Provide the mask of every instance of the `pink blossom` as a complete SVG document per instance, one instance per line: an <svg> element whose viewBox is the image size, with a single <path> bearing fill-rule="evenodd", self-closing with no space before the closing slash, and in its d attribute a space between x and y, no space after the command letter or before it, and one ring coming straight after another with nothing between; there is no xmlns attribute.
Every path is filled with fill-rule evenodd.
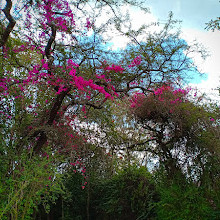
<svg viewBox="0 0 220 220"><path fill-rule="evenodd" d="M90 22L89 18L87 18L86 21L86 26L85 26L87 29L88 31L91 27L92 29L93 23Z"/></svg>
<svg viewBox="0 0 220 220"><path fill-rule="evenodd" d="M128 66L129 68L134 67L140 65L142 60L141 57L142 56L138 56L135 58L134 59L130 65Z"/></svg>
<svg viewBox="0 0 220 220"><path fill-rule="evenodd" d="M107 66L105 69L105 70L117 72L116 73L118 72L121 73L125 70L119 65L116 65L112 64L112 66Z"/></svg>

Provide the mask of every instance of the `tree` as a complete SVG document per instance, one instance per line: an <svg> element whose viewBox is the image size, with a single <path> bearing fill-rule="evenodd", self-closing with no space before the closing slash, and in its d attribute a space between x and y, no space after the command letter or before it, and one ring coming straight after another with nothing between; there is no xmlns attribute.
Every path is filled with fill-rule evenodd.
<svg viewBox="0 0 220 220"><path fill-rule="evenodd" d="M195 70L192 60L187 57L195 48L187 45L185 41L179 38L179 33L172 33L171 28L175 23L170 15L168 22L159 33L147 34L147 27L143 26L137 32L128 27L126 33L121 26L129 22L128 17L123 18L120 12L120 5L127 4L138 6L140 1L108 1L104 0L96 1L74 1L42 0L24 1L16 5L11 0L7 0L1 14L0 33L1 60L0 83L1 138L0 159L4 164L1 170L2 183L1 188L1 218L29 218L36 209L37 205L42 202L49 211L47 203L50 198L55 201L57 194L64 193L60 178L71 168L82 173L85 179L86 164L93 172L92 158L109 152L112 157L111 172L103 172L108 175L116 170L113 164L121 147L127 150L127 158L131 159L128 149L134 147L137 141L136 134L139 132L133 132L134 143L126 145L132 139L126 129L126 122L122 125L112 120L119 119L123 122L126 116L120 118L115 110L117 105L112 101L118 98L123 101L136 90L142 91L147 97L163 84L171 81L180 82L186 71ZM105 45L106 41L103 35L111 27L130 39L130 44L124 51L110 52ZM95 149L93 142L94 134L89 127L93 122L97 130L106 135L98 146L102 146L103 150ZM106 9L110 16L100 25L96 21ZM146 34L146 38L141 41L137 39L143 34ZM109 169L109 161L102 166ZM82 126L84 122L88 124L83 128ZM119 139L121 144L116 145ZM130 160L126 165L131 165ZM130 127L134 127L133 121ZM9 193L5 192L8 187ZM99 137L94 141L98 142Z"/></svg>
<svg viewBox="0 0 220 220"><path fill-rule="evenodd" d="M219 134L218 127L219 110L215 106L210 109L205 106L200 105L194 101L190 100L189 91L182 89L176 89L169 85L165 85L153 91L155 93L146 96L142 93L134 94L131 100L131 110L136 117L139 123L141 123L143 128L148 129L148 135L145 139L150 139L151 145L146 144L151 152L157 155L167 171L170 175L175 174L175 168L183 173L185 169L195 165L194 162L199 163L195 166L201 171L201 164L206 163L209 155L213 160L215 156L219 158L219 145L218 138ZM198 177L194 170L189 169L192 173L186 173L190 176Z"/></svg>
<svg viewBox="0 0 220 220"><path fill-rule="evenodd" d="M181 201L183 205L185 201L177 199L183 195L190 199L200 200L202 210L193 211L200 213L205 219L208 216L215 219L219 211L219 182L220 178L219 173L219 151L220 147L219 136L219 110L216 104L206 105L201 103L201 97L193 97L189 96L189 90L177 89L170 85L165 85L156 89L153 94L145 96L143 93L134 94L131 100L131 110L135 116L137 121L146 130L147 134L145 138L139 143L133 146L135 148L142 147L151 157L156 158L159 164L156 173L162 180L158 181L157 185L161 194L161 204L159 214L163 218L191 219L192 215L190 211L188 217L183 215L187 213L178 214L177 209L186 209L185 205L181 206L176 204ZM173 207L173 211L166 211L165 205ZM168 198L168 194L173 195Z"/></svg>
<svg viewBox="0 0 220 220"><path fill-rule="evenodd" d="M1 175L3 181L9 189L9 196L14 194L18 197L7 200L6 188L2 185L2 207L5 206L2 215L17 219L23 216L29 216L41 199L41 194L45 194L45 185L51 186L48 182L57 183L60 172L64 170L67 165L77 164L76 169L82 170L82 163L86 157L85 152L86 141L81 133L72 127L79 122L75 118L85 114L85 110L90 108L101 109L106 101L113 99L116 93L108 78L104 77L102 73L118 74L124 70L121 66L112 63L108 65L103 61L104 57L108 57L105 49L101 45L103 41L99 35L103 33L115 18L110 18L100 26L94 24L95 20L106 7L118 20L123 20L119 13L118 6L125 3L133 5L139 5L134 1L120 1L116 3L107 1L85 1L73 2L71 6L67 1L46 0L38 1L23 1L19 4L14 4L11 0L7 0L1 14L0 40L1 52L1 81L0 85L1 99L1 129L2 133L1 160L5 162ZM31 202L27 199L28 187L36 183L37 198L32 195ZM93 37L86 36L89 30L93 30ZM91 6L94 10L87 9L86 5ZM26 161L31 160L31 168Z"/></svg>

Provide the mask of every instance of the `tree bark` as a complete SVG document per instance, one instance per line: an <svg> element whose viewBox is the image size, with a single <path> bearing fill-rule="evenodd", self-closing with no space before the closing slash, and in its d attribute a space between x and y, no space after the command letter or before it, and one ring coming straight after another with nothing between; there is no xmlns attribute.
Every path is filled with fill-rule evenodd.
<svg viewBox="0 0 220 220"><path fill-rule="evenodd" d="M16 23L16 22L10 13L10 11L12 7L12 1L10 0L6 0L6 5L4 9L2 10L4 13L9 22L9 23L2 35L0 41L0 47L5 45L8 39L10 34L14 27Z"/></svg>

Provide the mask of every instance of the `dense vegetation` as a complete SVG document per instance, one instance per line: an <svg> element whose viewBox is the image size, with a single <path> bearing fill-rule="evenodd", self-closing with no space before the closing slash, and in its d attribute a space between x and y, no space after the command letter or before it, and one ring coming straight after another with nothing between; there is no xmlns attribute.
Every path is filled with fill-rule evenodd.
<svg viewBox="0 0 220 220"><path fill-rule="evenodd" d="M138 1L126 0L115 1L103 0L81 0L77 1L57 0L24 0L16 2L7 0L0 15L0 174L0 219L55 219L70 220L74 219L127 220L161 219L180 220L200 219L216 220L220 217L220 114L218 105L205 99L199 92L185 86L192 74L201 74L190 57L206 54L197 44L189 45L181 38L177 23L170 14L165 24L149 24L133 28L128 13L123 13L123 6L136 7L148 14L148 9ZM124 49L111 50L111 41L115 34L120 34L129 42ZM219 29L218 20L210 22L208 28Z"/></svg>

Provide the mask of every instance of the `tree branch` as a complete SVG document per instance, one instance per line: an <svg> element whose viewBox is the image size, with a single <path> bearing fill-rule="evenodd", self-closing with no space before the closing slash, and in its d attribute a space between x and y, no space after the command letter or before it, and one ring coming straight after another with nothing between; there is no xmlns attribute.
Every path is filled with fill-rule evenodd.
<svg viewBox="0 0 220 220"><path fill-rule="evenodd" d="M68 88L67 91L64 91L59 94L54 101L54 103L50 111L49 118L46 124L48 125L52 125L57 115L57 113L59 110L65 97L68 93L70 90L70 88ZM46 142L47 140L47 136L45 131L40 131L36 133L35 136L39 134L37 142L34 148L34 152L39 153L41 149Z"/></svg>
<svg viewBox="0 0 220 220"><path fill-rule="evenodd" d="M51 57L51 48L52 44L55 40L56 36L56 29L55 25L51 24L50 24L52 32L52 34L49 39L46 47L45 48L45 54L48 60L48 68L49 66L48 72L49 76L51 73L51 69L54 59L52 55Z"/></svg>
<svg viewBox="0 0 220 220"><path fill-rule="evenodd" d="M51 24L50 27L51 25L52 34L49 39L47 45L45 49L45 54L48 59L50 58L50 51L52 44L55 40L56 34L56 29L55 25Z"/></svg>
<svg viewBox="0 0 220 220"><path fill-rule="evenodd" d="M151 138L153 139L149 139L143 142L135 143L129 146L128 149L132 149L138 146L147 144L147 143L157 140L157 138Z"/></svg>
<svg viewBox="0 0 220 220"><path fill-rule="evenodd" d="M6 0L6 5L4 9L2 10L4 13L9 22L8 26L7 27L2 35L1 39L0 40L0 47L5 45L6 42L9 37L10 34L14 27L16 23L16 22L10 13L10 11L12 7L12 1L10 0Z"/></svg>

